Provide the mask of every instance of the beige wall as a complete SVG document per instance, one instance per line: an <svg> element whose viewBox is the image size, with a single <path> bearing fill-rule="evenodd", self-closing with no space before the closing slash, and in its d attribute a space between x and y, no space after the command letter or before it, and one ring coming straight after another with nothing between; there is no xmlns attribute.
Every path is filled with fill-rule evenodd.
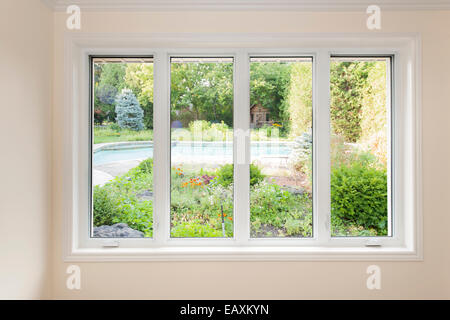
<svg viewBox="0 0 450 320"><path fill-rule="evenodd" d="M49 233L50 213L51 171L50 162L52 158L50 131L51 127L53 20L52 12L38 1L1 0L0 5L0 137L1 146L0 167L0 299L32 299L49 297Z"/></svg>
<svg viewBox="0 0 450 320"><path fill-rule="evenodd" d="M61 182L64 175L58 163L62 158L61 123L63 65L62 57L65 14L57 14L55 21L55 62L54 155L54 180L53 191L54 199L53 268L53 294L55 298L127 298L144 299L167 298L221 298L225 299L260 298L278 299L333 298L353 299L364 298L450 298L448 269L450 256L448 236L450 211L445 199L450 199L450 129L450 12L394 12L382 14L382 32L421 32L423 43L423 147L424 262L378 262L382 269L382 291L368 291L365 286L365 270L369 262L196 262L170 263L79 263L82 270L82 289L76 293L65 289L65 269L68 264L62 263L61 198ZM310 13L244 12L184 12L176 13L85 13L82 18L82 32L335 32L367 32L364 13Z"/></svg>
<svg viewBox="0 0 450 320"><path fill-rule="evenodd" d="M62 262L62 181L64 177L61 167L62 154L63 56L63 40L66 14L56 14L53 27L53 15L36 0L0 0L0 62L1 114L0 137L2 145L0 200L0 298L134 298L138 299L157 298L235 298L281 298L296 299L311 298L450 298L450 243L448 237L450 222L448 200L450 196L450 125L450 12L382 13L382 32L420 32L423 40L423 191L424 219L424 262L377 262L382 268L382 291L368 291L365 286L365 270L369 262L289 262L131 263L79 263L82 271L82 290L69 292L65 286L67 264ZM179 13L83 13L82 32L238 32L365 32L365 13L326 13L227 12ZM51 107L52 83L54 105ZM52 35L55 42L52 52ZM52 217L48 214L52 205Z"/></svg>

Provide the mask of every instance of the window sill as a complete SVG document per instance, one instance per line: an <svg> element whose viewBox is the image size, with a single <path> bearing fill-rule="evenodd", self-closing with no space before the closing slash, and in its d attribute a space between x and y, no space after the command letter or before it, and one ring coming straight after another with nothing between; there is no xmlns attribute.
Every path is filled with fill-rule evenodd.
<svg viewBox="0 0 450 320"><path fill-rule="evenodd" d="M294 247L280 246L278 247L177 247L153 248L91 248L75 249L64 258L65 262L78 262L137 261L258 261L375 261L423 261L422 255L416 250L404 247L345 247Z"/></svg>

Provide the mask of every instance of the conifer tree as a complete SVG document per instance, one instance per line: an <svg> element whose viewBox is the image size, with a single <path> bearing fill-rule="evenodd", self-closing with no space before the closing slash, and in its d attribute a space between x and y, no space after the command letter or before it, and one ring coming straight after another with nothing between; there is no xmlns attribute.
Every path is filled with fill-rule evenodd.
<svg viewBox="0 0 450 320"><path fill-rule="evenodd" d="M143 118L143 111L137 99L132 90L128 89L123 89L121 93L116 97L116 104L115 109L117 116L116 120L119 126L123 129L142 130L144 129Z"/></svg>

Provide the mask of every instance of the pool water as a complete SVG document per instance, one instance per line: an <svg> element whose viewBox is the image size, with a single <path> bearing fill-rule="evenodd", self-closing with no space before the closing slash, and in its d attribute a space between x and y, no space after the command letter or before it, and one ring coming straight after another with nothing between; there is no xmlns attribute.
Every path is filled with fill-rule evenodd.
<svg viewBox="0 0 450 320"><path fill-rule="evenodd" d="M233 148L231 143L182 143L176 142L172 143L171 154L172 160L177 159L185 159L189 161L214 161L214 159L227 160L231 162L233 153ZM128 147L118 148L111 150L105 149L94 152L93 162L94 166L111 163L119 161L144 159L153 157L153 146L148 145L140 147L138 146L132 148ZM251 144L251 156L252 160L264 157L285 157L289 155L291 151L291 145L286 143L265 143L257 142Z"/></svg>

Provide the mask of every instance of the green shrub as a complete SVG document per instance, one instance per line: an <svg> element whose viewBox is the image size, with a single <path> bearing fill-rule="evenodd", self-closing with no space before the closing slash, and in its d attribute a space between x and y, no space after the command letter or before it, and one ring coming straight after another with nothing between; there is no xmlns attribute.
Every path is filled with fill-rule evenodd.
<svg viewBox="0 0 450 320"><path fill-rule="evenodd" d="M233 171L234 167L232 164L227 164L222 166L216 170L216 177L214 180L219 184L225 187L229 186L233 182L234 170Z"/></svg>
<svg viewBox="0 0 450 320"><path fill-rule="evenodd" d="M302 219L295 218L289 217L286 220L284 227L288 236L298 235L307 236L311 236L312 234L312 214L307 214L302 217Z"/></svg>
<svg viewBox="0 0 450 320"><path fill-rule="evenodd" d="M125 174L117 177L103 186L95 186L93 195L94 207L93 213L95 226L110 225L117 223L126 223L130 227L136 230L143 232L146 237L151 237L153 232L153 206L151 200L144 200L138 197L139 193L152 190L153 179L152 170L152 159L143 160L140 165L130 170Z"/></svg>
<svg viewBox="0 0 450 320"><path fill-rule="evenodd" d="M351 224L364 227L366 229L374 228L380 234L386 234L387 220L387 177L386 170L364 165L359 162L355 162L349 166L339 166L332 169L331 178L331 213L333 218L338 218L345 224Z"/></svg>
<svg viewBox="0 0 450 320"><path fill-rule="evenodd" d="M269 236L269 230L279 232L275 236L283 236L285 232L288 236L297 236L308 237L312 235L312 201L308 194L293 194L287 190L283 190L280 186L263 181L251 188L250 199L251 223L251 232L253 236L261 237L265 237Z"/></svg>
<svg viewBox="0 0 450 320"><path fill-rule="evenodd" d="M98 187L100 186L95 186L94 189L93 203L94 215L93 213L94 219L94 225L97 226L106 225L110 225L114 224L113 220L117 213L116 207L113 199L108 191L104 188Z"/></svg>
<svg viewBox="0 0 450 320"><path fill-rule="evenodd" d="M137 171L144 174L152 174L153 170L153 158L149 158L144 160L137 166Z"/></svg>
<svg viewBox="0 0 450 320"><path fill-rule="evenodd" d="M109 128L113 131L116 132L120 132L121 129L120 126L116 123L115 122L111 124Z"/></svg>
<svg viewBox="0 0 450 320"><path fill-rule="evenodd" d="M265 176L257 165L251 164L250 165L250 185L253 186L257 184L263 180Z"/></svg>
<svg viewBox="0 0 450 320"><path fill-rule="evenodd" d="M209 121L201 120L196 120L189 123L189 129L191 132L192 133L200 133L204 131L206 131L210 129L211 124Z"/></svg>
<svg viewBox="0 0 450 320"><path fill-rule="evenodd" d="M153 215L153 207L151 201L138 201L135 197L131 197L128 199L119 199L118 204L118 214L113 219L113 223L126 223L129 227L140 231L144 233L145 237L151 237L153 229L152 227Z"/></svg>
<svg viewBox="0 0 450 320"><path fill-rule="evenodd" d="M284 225L287 235L291 235L300 233L301 229L301 221L290 217L288 217Z"/></svg>
<svg viewBox="0 0 450 320"><path fill-rule="evenodd" d="M215 174L216 176L215 181L219 184L225 187L229 186L233 181L233 168L234 168L232 164L226 164L217 169ZM262 173L258 166L251 164L250 167L250 185L253 186L257 184L263 180L265 176Z"/></svg>
<svg viewBox="0 0 450 320"><path fill-rule="evenodd" d="M202 224L195 222L188 222L186 223L178 224L171 229L171 237L183 238L204 237L223 237L222 232L211 227L207 225Z"/></svg>
<svg viewBox="0 0 450 320"><path fill-rule="evenodd" d="M330 158L332 167L346 166L350 166L355 163L359 163L361 166L374 167L381 167L377 162L377 158L373 154L359 146L356 146L345 143L342 137L334 135L332 135L331 138Z"/></svg>

